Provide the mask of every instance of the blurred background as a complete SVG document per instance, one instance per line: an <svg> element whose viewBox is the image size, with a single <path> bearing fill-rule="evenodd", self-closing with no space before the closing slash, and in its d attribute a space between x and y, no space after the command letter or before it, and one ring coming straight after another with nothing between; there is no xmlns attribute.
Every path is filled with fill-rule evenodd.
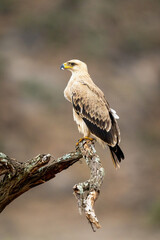
<svg viewBox="0 0 160 240"><path fill-rule="evenodd" d="M114 169L108 150L104 150L96 143L96 149L101 158L106 173L100 196L96 204L96 213L102 226L97 232L93 233L85 217L79 215L76 201L72 193L73 184L89 179L89 172L84 161L75 164L52 180L27 192L10 204L0 216L0 240L19 240L84 239L133 240L131 239L150 240L160 239L160 173L160 110L159 106L160 96L160 0L143 0L139 1L117 0L58 0L0 0L0 140L0 151L20 161L25 161L41 153L50 153L56 158L68 152L75 150L75 143L80 137L75 123L72 118L72 106L64 99L63 92L71 73L60 71L59 66L66 61L75 58L79 59L87 63L91 77L94 81L103 91L112 108L116 110L120 117L119 122L122 138L121 145L126 157L118 171Z"/></svg>

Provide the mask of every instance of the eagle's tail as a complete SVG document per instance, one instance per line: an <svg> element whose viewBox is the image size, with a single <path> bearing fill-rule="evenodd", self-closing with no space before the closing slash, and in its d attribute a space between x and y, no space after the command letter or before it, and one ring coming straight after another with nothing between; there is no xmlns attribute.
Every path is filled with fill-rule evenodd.
<svg viewBox="0 0 160 240"><path fill-rule="evenodd" d="M119 169L120 165L119 167L119 162L125 158L123 153L121 149L118 145L117 143L117 145L113 147L109 146L109 147L111 154L113 163L116 169L118 167Z"/></svg>

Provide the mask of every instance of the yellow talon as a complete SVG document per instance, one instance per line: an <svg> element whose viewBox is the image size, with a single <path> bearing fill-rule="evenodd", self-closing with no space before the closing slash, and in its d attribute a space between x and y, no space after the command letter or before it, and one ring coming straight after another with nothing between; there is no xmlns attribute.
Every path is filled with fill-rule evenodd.
<svg viewBox="0 0 160 240"><path fill-rule="evenodd" d="M84 138L80 138L76 144L77 147L81 141L82 142L84 140L88 140L93 141L95 139L88 137L82 137Z"/></svg>
<svg viewBox="0 0 160 240"><path fill-rule="evenodd" d="M94 139L95 138L86 137L82 138L88 140L93 141Z"/></svg>

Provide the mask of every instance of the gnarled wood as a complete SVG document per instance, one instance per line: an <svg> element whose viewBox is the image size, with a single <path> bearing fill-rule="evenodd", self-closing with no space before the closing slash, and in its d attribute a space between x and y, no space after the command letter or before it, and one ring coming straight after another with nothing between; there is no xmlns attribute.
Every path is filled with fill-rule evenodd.
<svg viewBox="0 0 160 240"><path fill-rule="evenodd" d="M94 231L94 225L96 228L100 228L99 222L95 214L94 208L94 204L99 194L101 185L103 181L104 175L104 170L102 167L99 157L96 153L94 145L94 141L84 139L84 140L79 143L77 148L75 152L69 153L55 160L50 154L41 154L32 159L25 162L20 162L16 160L9 157L3 153L0 153L0 212L2 212L9 203L22 194L30 189L47 181L55 177L57 173L59 173L69 167L83 157L89 167L90 171L90 179L82 183L76 184L73 189L74 189L74 193L78 201L79 210L84 212Z"/></svg>
<svg viewBox="0 0 160 240"><path fill-rule="evenodd" d="M94 232L95 231L94 227L99 228L101 227L95 213L94 208L94 204L98 197L100 192L101 185L103 181L104 177L104 169L101 164L100 159L96 152L94 145L94 139L93 141L87 140L83 140L83 141L79 143L78 148L81 152L90 170L90 179L82 183L77 184L73 187L75 196L78 201L78 205L80 214L83 212L85 213L86 217L91 225L91 226Z"/></svg>
<svg viewBox="0 0 160 240"><path fill-rule="evenodd" d="M2 212L6 206L16 198L22 194L30 189L47 181L55 177L56 174L59 173L69 167L80 159L82 155L79 150L75 152L72 152L67 154L62 157L55 160L53 158L50 154L41 154L32 159L27 161L23 163L9 157L2 153L0 153L0 175L4 175L4 176L0 183L0 212Z"/></svg>

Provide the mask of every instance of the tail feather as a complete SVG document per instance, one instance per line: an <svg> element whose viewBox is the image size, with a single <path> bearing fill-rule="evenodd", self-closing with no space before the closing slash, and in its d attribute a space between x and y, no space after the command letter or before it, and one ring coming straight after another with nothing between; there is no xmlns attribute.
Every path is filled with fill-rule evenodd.
<svg viewBox="0 0 160 240"><path fill-rule="evenodd" d="M118 145L117 145L113 147L109 146L109 147L111 154L113 163L116 169L118 167L119 169L120 165L119 167L119 162L125 158L123 153L121 149Z"/></svg>

